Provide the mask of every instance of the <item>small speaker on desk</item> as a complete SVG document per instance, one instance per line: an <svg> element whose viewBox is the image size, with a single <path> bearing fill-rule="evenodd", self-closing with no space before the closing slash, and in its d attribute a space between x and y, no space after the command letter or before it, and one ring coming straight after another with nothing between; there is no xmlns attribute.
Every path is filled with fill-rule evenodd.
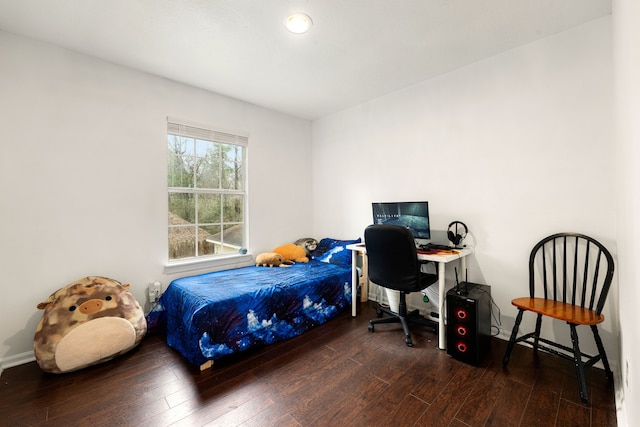
<svg viewBox="0 0 640 427"><path fill-rule="evenodd" d="M446 298L447 318L446 339L447 353L457 360L475 365L479 365L489 348L491 335L491 302L490 287L485 285L463 282L447 292Z"/></svg>

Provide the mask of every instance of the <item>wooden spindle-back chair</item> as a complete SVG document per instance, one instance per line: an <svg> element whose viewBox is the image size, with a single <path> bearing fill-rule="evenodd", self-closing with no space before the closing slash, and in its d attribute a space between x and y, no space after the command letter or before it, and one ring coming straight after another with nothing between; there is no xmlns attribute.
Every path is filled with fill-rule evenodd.
<svg viewBox="0 0 640 427"><path fill-rule="evenodd" d="M602 312L611 284L614 271L614 262L611 254L601 243L586 235L575 233L560 233L546 237L536 244L531 251L529 263L529 297L512 299L512 303L518 310L511 336L503 360L503 367L507 366L514 345L520 341L532 345L535 352L539 349L569 359L574 363L579 384L579 391L582 402L588 405L588 397L584 369L601 360L608 379L612 382L613 376L597 327L604 319ZM572 347L565 346L554 341L540 336L543 315L569 324ZM591 328L599 355L591 356L581 352L576 328L581 325L587 325ZM537 314L535 330L517 337L523 315L526 310Z"/></svg>

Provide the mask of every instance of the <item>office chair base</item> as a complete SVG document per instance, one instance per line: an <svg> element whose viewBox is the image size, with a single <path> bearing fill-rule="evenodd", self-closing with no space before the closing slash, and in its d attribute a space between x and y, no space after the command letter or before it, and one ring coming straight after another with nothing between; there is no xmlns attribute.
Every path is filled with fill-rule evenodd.
<svg viewBox="0 0 640 427"><path fill-rule="evenodd" d="M392 310L391 310L389 306L378 303L376 309L376 313L379 318L383 316L385 313L390 316L392 317L396 317L400 314ZM420 317L419 310L417 309L407 313L407 317ZM429 319L424 319L427 320Z"/></svg>
<svg viewBox="0 0 640 427"><path fill-rule="evenodd" d="M434 334L437 334L437 323L419 315L419 310L414 310L405 316L399 314L390 310L378 304L377 312L380 318L369 320L368 332L374 332L375 328L374 324L397 323L401 323L405 337L405 342L408 347L412 347L413 345L412 339L409 330L409 324L415 324L425 326L429 326L432 330ZM389 314L389 317L380 317L384 313Z"/></svg>

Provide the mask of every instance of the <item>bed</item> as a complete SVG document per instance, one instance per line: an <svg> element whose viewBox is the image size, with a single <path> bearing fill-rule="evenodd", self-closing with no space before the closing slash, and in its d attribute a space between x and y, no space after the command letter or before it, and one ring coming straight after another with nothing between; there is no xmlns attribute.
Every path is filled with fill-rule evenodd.
<svg viewBox="0 0 640 427"><path fill-rule="evenodd" d="M326 322L351 305L351 256L345 245L360 241L350 240L322 239L308 263L297 263L289 267L272 268L251 266L186 277L172 281L155 306L147 316L148 330L165 333L168 345L178 351L191 363L203 369L210 367L215 360L254 348L271 344L297 336L314 327Z"/></svg>

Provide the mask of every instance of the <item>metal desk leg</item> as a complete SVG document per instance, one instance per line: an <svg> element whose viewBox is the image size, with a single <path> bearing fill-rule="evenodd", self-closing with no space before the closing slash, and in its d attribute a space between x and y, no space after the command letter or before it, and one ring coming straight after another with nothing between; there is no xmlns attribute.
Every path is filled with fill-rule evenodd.
<svg viewBox="0 0 640 427"><path fill-rule="evenodd" d="M357 273L357 251L353 250L351 251L352 257L352 317L356 317L357 313L356 309L357 299L358 276Z"/></svg>
<svg viewBox="0 0 640 427"><path fill-rule="evenodd" d="M438 345L439 349L446 350L445 312L445 262L438 262L438 273L439 277L438 284L439 305L438 332Z"/></svg>
<svg viewBox="0 0 640 427"><path fill-rule="evenodd" d="M460 257L460 264L461 270L459 280L462 281L467 282L468 280L466 269L466 257L462 257L461 259Z"/></svg>

